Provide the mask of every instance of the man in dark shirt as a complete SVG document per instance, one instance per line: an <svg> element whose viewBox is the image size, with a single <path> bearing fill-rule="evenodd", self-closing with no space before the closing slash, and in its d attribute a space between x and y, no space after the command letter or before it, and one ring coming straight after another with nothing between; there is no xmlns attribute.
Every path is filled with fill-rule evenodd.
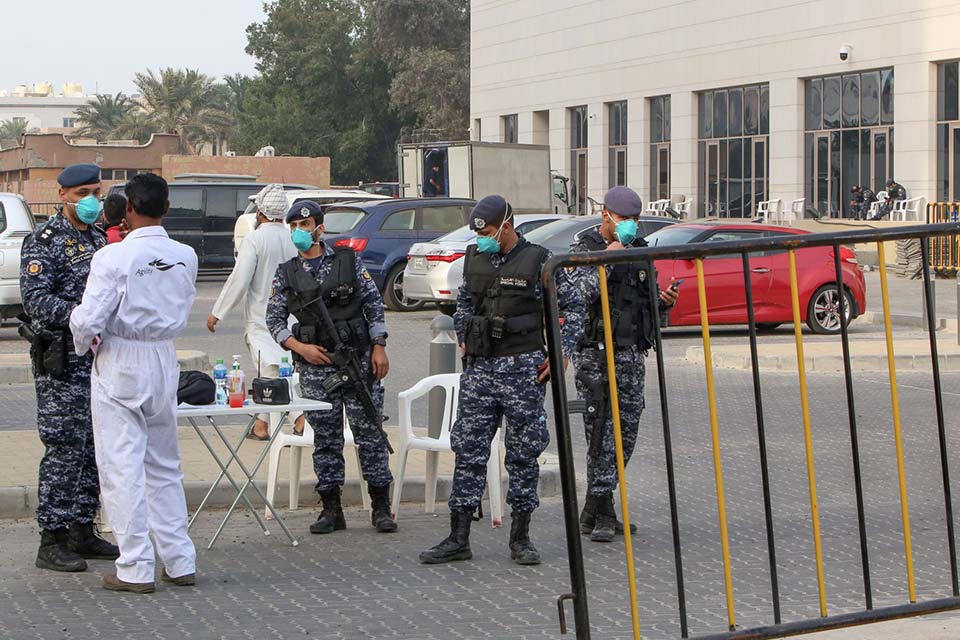
<svg viewBox="0 0 960 640"><path fill-rule="evenodd" d="M851 216L856 219L866 219L870 208L871 204L877 200L875 193L868 187L862 187L858 185L854 185L851 189L851 193L852 199L850 203L850 208Z"/></svg>
<svg viewBox="0 0 960 640"><path fill-rule="evenodd" d="M442 167L438 162L434 162L432 166L431 171L424 182L423 189L423 193L425 197L439 197L445 195L445 191L443 181Z"/></svg>
<svg viewBox="0 0 960 640"><path fill-rule="evenodd" d="M874 219L879 219L887 217L894 208L896 201L907 199L907 195L904 187L891 178L888 182L886 187L887 193L887 198L880 208Z"/></svg>

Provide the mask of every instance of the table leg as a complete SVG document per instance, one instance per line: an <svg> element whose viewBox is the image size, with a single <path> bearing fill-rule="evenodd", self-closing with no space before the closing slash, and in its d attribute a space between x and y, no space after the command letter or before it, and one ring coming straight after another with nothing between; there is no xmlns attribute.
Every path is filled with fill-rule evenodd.
<svg viewBox="0 0 960 640"><path fill-rule="evenodd" d="M221 473L216 482L211 488L189 522L188 529L193 523L218 485L221 479L225 476L238 494L238 498L243 495L241 488L228 470L229 465L235 460L243 467L242 463L238 457L237 451L242 444L242 439L234 449L230 444L212 419L208 417L212 425L231 452L231 456L224 465L209 441L192 418L187 418L221 470ZM268 535L267 526L247 498L243 496L245 504L252 511L261 529ZM244 433L243 438L254 422L251 421Z"/></svg>
<svg viewBox="0 0 960 640"><path fill-rule="evenodd" d="M243 495L247 488L251 486L263 501L294 547L299 543L294 537L277 511L255 483L254 477L267 455L275 439L281 433L278 427L270 438L251 470L247 469L246 465L237 457L237 462L248 479L239 490L238 496L234 501L210 542L208 549L212 547L238 505L239 501L243 498L248 507L252 509L249 502ZM281 416L279 424L283 424L289 412L284 412ZM219 428L214 423L214 428L225 442L225 438ZM268 531L264 528L265 533L269 535Z"/></svg>

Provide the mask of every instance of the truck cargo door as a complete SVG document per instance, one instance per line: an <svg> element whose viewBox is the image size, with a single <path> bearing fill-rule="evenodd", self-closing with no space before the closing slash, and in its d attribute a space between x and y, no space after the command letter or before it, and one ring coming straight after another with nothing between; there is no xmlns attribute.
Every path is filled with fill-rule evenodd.
<svg viewBox="0 0 960 640"><path fill-rule="evenodd" d="M400 187L400 197L420 197L422 193L421 150L413 145L408 147L400 147L399 151L400 159L399 165L400 173L399 177Z"/></svg>

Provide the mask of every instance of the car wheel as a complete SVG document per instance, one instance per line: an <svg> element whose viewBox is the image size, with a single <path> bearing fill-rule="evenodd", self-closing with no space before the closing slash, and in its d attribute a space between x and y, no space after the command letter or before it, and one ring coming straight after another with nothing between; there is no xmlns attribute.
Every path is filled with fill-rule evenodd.
<svg viewBox="0 0 960 640"><path fill-rule="evenodd" d="M761 331L770 331L774 330L779 327L782 323L771 322L767 323L757 323L757 329Z"/></svg>
<svg viewBox="0 0 960 640"><path fill-rule="evenodd" d="M384 285L383 296L386 306L391 310L404 312L411 311L422 309L426 302L419 300L414 300L404 297L403 292L403 278L405 263L400 263L392 268L387 277Z"/></svg>
<svg viewBox="0 0 960 640"><path fill-rule="evenodd" d="M810 300L807 313L807 324L816 334L835 334L841 331L840 316L840 301L835 284L826 284L816 290ZM848 291L844 291L846 299L846 317L848 324L853 314L855 304Z"/></svg>
<svg viewBox="0 0 960 640"><path fill-rule="evenodd" d="M438 303L437 306L438 309L442 314L447 315L452 317L456 311L456 304L450 303Z"/></svg>

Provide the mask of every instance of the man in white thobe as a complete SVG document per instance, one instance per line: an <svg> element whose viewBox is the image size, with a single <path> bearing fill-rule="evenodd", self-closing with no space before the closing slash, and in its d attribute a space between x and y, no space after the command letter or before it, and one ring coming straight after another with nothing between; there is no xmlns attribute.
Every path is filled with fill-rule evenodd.
<svg viewBox="0 0 960 640"><path fill-rule="evenodd" d="M91 402L95 448L104 507L120 550L115 575L104 575L103 585L107 590L149 593L155 590L155 550L149 536L152 532L163 567L161 579L178 586L195 585L196 551L187 531L187 512L180 468L176 414L179 367L173 341L184 330L196 293L197 257L193 249L170 239L160 222L169 207L167 183L159 176L147 173L134 176L126 186L128 234L122 243L111 244L95 254L81 304L71 313L70 324L77 354L95 351L91 385Z"/></svg>
<svg viewBox="0 0 960 640"><path fill-rule="evenodd" d="M257 209L257 225L254 231L244 239L239 248L235 266L225 284L207 320L207 326L211 333L215 331L217 323L243 301L245 339L254 369L259 366L260 374L266 377L278 377L281 358L285 356L292 365L292 356L274 341L266 325L265 313L273 278L279 265L298 255L289 231L284 222L289 207L285 192L281 184L269 184L256 195L255 202ZM260 440L269 440L268 414L259 414L249 438ZM294 412L291 416L295 421L295 431L302 434L304 416Z"/></svg>

